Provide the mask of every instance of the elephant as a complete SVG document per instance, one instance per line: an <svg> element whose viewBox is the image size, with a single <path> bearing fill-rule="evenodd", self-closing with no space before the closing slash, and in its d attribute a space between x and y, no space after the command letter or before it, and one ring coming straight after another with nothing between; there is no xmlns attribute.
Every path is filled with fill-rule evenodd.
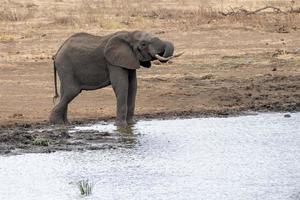
<svg viewBox="0 0 300 200"><path fill-rule="evenodd" d="M174 50L174 46L171 42L162 40L149 33L141 31L121 31L115 33L103 36L97 36L86 33L77 33L69 37L60 47L57 52L53 57L54 75L54 81L55 93L54 100L59 97L57 86L57 73L60 80L60 100L54 107L51 112L49 119L51 124L69 124L67 116L68 104L83 90L96 90L111 85L115 94L117 102L116 120L115 124L118 126L126 126L134 123L134 118L135 103L137 88L137 83L136 70L142 66L150 69L152 60L158 60L161 62L166 62L172 58L180 55L173 55Z"/></svg>

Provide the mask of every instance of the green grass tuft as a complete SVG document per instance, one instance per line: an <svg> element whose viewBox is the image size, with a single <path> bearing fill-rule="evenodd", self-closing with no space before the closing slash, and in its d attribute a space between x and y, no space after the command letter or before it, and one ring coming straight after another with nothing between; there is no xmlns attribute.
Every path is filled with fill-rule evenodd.
<svg viewBox="0 0 300 200"><path fill-rule="evenodd" d="M93 183L92 183L88 180L82 180L77 183L77 184L80 191L81 195L85 196L89 196L92 193Z"/></svg>
<svg viewBox="0 0 300 200"><path fill-rule="evenodd" d="M40 146L49 146L49 141L46 139L40 138L36 138L32 143L33 145Z"/></svg>

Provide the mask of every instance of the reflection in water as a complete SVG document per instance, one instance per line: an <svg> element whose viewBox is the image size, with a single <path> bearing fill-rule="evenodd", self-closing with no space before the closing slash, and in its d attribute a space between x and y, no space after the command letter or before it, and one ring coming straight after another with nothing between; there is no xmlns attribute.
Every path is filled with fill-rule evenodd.
<svg viewBox="0 0 300 200"><path fill-rule="evenodd" d="M139 135L139 130L133 125L128 126L124 127L119 127L112 124L104 123L100 123L98 124L90 125L78 127L76 127L73 129L69 130L70 135L71 134L81 134L83 139L85 139L85 143L89 143L89 142L94 146L103 146L103 144L107 144L113 148L124 147L128 148L132 148L138 143L137 138L140 134ZM89 135L89 137L86 136ZM86 139L89 138L88 140Z"/></svg>
<svg viewBox="0 0 300 200"><path fill-rule="evenodd" d="M119 141L119 142L123 144L123 146L127 147L128 148L133 148L137 143L137 138L138 134L136 133L135 132L134 125L129 125L131 126L121 127L116 127L118 128L114 131L118 133Z"/></svg>
<svg viewBox="0 0 300 200"><path fill-rule="evenodd" d="M0 199L7 200L21 199L26 200L56 200L82 199L79 193L77 185L69 184L88 179L94 183L92 194L85 199L92 200L109 200L120 199L124 200L159 199L191 200L195 199L216 200L231 200L235 199L250 200L256 199L271 200L294 200L299 197L300 179L300 113L293 113L290 118L285 118L281 113L276 114L262 114L255 116L249 116L222 118L141 121L126 130L119 130L111 124L100 124L81 127L75 127L74 134L87 132L97 134L108 132L108 137L117 148L105 149L98 151L72 152L60 152L49 154L30 154L6 157L0 157Z"/></svg>
<svg viewBox="0 0 300 200"><path fill-rule="evenodd" d="M134 125L128 125L130 126L127 126L123 127L125 126L121 127L116 127L116 131L121 134L133 135L134 127Z"/></svg>

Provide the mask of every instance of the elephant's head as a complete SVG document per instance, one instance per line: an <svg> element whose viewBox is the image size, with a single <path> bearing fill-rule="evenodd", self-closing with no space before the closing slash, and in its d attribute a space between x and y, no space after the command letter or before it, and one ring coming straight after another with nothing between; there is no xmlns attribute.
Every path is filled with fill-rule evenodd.
<svg viewBox="0 0 300 200"><path fill-rule="evenodd" d="M147 68L151 67L151 61L157 59L164 63L173 57L174 47L172 43L167 41L160 40L159 38L155 37L148 33L139 31L129 32L123 32L119 32L113 35L108 41L104 50L105 57L109 63L116 66L120 66L129 69L136 69L140 67L140 65Z"/></svg>

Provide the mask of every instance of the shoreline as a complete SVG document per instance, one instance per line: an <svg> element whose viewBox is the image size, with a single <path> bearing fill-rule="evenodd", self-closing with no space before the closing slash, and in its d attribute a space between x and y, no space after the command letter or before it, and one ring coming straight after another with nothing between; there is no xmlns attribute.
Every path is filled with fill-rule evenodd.
<svg viewBox="0 0 300 200"><path fill-rule="evenodd" d="M58 151L81 151L92 150L115 149L123 146L124 144L120 143L120 138L127 140L131 140L133 136L131 128L122 130L120 135L114 135L107 132L87 131L80 131L70 132L71 129L78 125L82 125L95 124L101 122L113 123L113 118L103 118L101 119L88 119L77 121L75 121L69 125L51 125L48 123L16 124L6 125L2 125L0 129L0 155L17 155L27 153L50 153ZM221 118L245 116L250 115L256 115L260 113L282 113L283 117L290 117L283 114L288 113L295 113L300 111L300 109L296 110L279 110L266 110L254 111L250 110L244 111L223 110L222 112L192 112L188 111L180 113L173 112L142 115L135 116L137 120L145 120L160 119L164 120L173 119L208 118L213 117Z"/></svg>
<svg viewBox="0 0 300 200"><path fill-rule="evenodd" d="M271 109L267 109L263 108L267 105L262 105L255 109L244 108L240 108L234 109L226 108L218 110L203 110L195 111L191 110L179 111L171 111L161 112L142 114L136 114L135 117L136 120L157 119L193 118L197 118L220 117L224 117L239 116L248 115L252 113L280 113L289 112L291 113L300 112L300 103L296 103L287 105L280 107L274 107ZM30 121L0 122L0 130L4 128L21 127L27 127L38 126L36 127L43 126L56 126L50 124L46 119L41 121ZM109 122L108 121L114 122L115 116L105 116L103 117L90 117L92 118L87 117L71 119L69 125L58 125L60 126L64 126L68 127L76 125L87 124L92 123L96 123L99 121Z"/></svg>

